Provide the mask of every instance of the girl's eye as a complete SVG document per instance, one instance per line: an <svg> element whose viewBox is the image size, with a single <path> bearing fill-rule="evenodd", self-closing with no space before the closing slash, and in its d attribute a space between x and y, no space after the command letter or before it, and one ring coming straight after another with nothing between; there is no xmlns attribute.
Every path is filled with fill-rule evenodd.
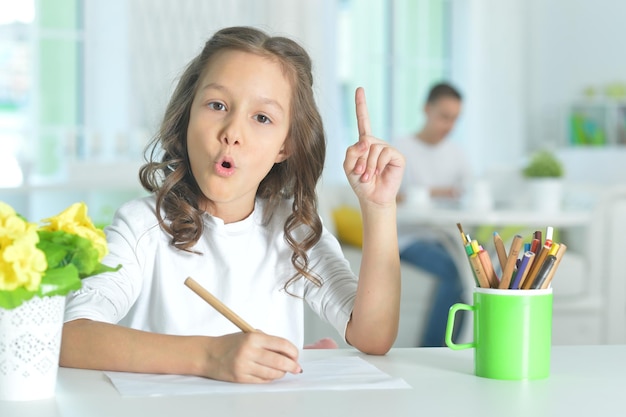
<svg viewBox="0 0 626 417"><path fill-rule="evenodd" d="M257 121L263 124L267 124L271 123L271 120L266 116L261 114L256 116Z"/></svg>
<svg viewBox="0 0 626 417"><path fill-rule="evenodd" d="M217 102L210 102L208 105L208 107L214 110L219 111L223 111L226 109L224 105L224 104Z"/></svg>

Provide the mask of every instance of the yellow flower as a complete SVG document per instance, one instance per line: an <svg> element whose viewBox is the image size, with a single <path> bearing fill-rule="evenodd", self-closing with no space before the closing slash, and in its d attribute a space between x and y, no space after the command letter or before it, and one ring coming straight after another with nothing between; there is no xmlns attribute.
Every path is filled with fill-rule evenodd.
<svg viewBox="0 0 626 417"><path fill-rule="evenodd" d="M45 254L36 247L39 240L37 232L37 225L29 223L20 218L11 207L0 201L0 290L13 290L22 286L30 291L36 290L40 284L42 276L47 268Z"/></svg>
<svg viewBox="0 0 626 417"><path fill-rule="evenodd" d="M87 206L83 203L75 203L59 214L53 217L42 220L48 224L41 227L41 230L54 231L64 231L68 233L74 234L87 239L91 241L94 247L98 252L99 256L98 261L101 261L108 252L108 250L105 233L102 230L95 227L87 214Z"/></svg>

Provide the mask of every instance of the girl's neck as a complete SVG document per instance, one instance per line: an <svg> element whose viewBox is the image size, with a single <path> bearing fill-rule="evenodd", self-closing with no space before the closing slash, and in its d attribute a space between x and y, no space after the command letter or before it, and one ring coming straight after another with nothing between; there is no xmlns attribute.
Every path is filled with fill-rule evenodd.
<svg viewBox="0 0 626 417"><path fill-rule="evenodd" d="M249 206L243 208L241 204L235 203L218 204L208 201L200 205L201 208L212 216L220 219L225 223L223 224L235 223L243 220L250 216L254 210L255 206L255 201Z"/></svg>

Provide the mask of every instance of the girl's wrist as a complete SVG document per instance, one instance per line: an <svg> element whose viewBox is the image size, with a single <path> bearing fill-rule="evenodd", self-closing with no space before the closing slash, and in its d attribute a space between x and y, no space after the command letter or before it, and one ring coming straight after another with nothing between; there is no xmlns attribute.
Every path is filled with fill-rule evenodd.
<svg viewBox="0 0 626 417"><path fill-rule="evenodd" d="M182 370L185 374L208 377L212 374L211 357L210 353L212 350L211 346L213 345L215 338L206 336L184 336L184 343L180 350Z"/></svg>
<svg viewBox="0 0 626 417"><path fill-rule="evenodd" d="M393 222L395 225L397 209L397 205L395 201L394 201L384 205L373 203L360 204L361 214L364 222L372 221L377 222Z"/></svg>

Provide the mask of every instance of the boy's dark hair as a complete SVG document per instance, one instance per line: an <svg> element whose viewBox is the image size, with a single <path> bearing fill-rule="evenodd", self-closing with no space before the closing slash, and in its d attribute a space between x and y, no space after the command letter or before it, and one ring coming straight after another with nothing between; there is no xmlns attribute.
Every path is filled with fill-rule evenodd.
<svg viewBox="0 0 626 417"><path fill-rule="evenodd" d="M462 97L459 91L449 83L442 82L432 86L428 94L427 99L427 103L431 104L441 98L446 97L450 97L462 101Z"/></svg>
<svg viewBox="0 0 626 417"><path fill-rule="evenodd" d="M190 62L182 75L166 109L160 129L146 150L147 163L141 167L139 174L143 188L156 195L156 214L163 230L172 236L170 244L179 249L191 252L204 231L200 203L212 204L201 191L192 174L187 149L187 131L191 106L203 74L215 55L222 50L236 50L254 54L274 60L280 64L291 86L292 92L290 113L291 121L284 148L285 152L289 157L281 163L276 163L261 182L257 191L257 197L266 200L264 211L264 221L268 223L278 204L287 199L293 199L292 212L285 221L284 230L285 239L293 251L291 260L296 272L285 284L285 289L300 276L305 277L320 286L320 280L309 269L307 252L319 241L322 231L322 224L317 212L316 184L322 172L325 156L325 139L322 120L314 100L311 61L306 51L294 41L283 37L271 37L258 29L247 27L230 27L216 32L206 43L201 53ZM301 235L302 239L296 239L296 231Z"/></svg>

